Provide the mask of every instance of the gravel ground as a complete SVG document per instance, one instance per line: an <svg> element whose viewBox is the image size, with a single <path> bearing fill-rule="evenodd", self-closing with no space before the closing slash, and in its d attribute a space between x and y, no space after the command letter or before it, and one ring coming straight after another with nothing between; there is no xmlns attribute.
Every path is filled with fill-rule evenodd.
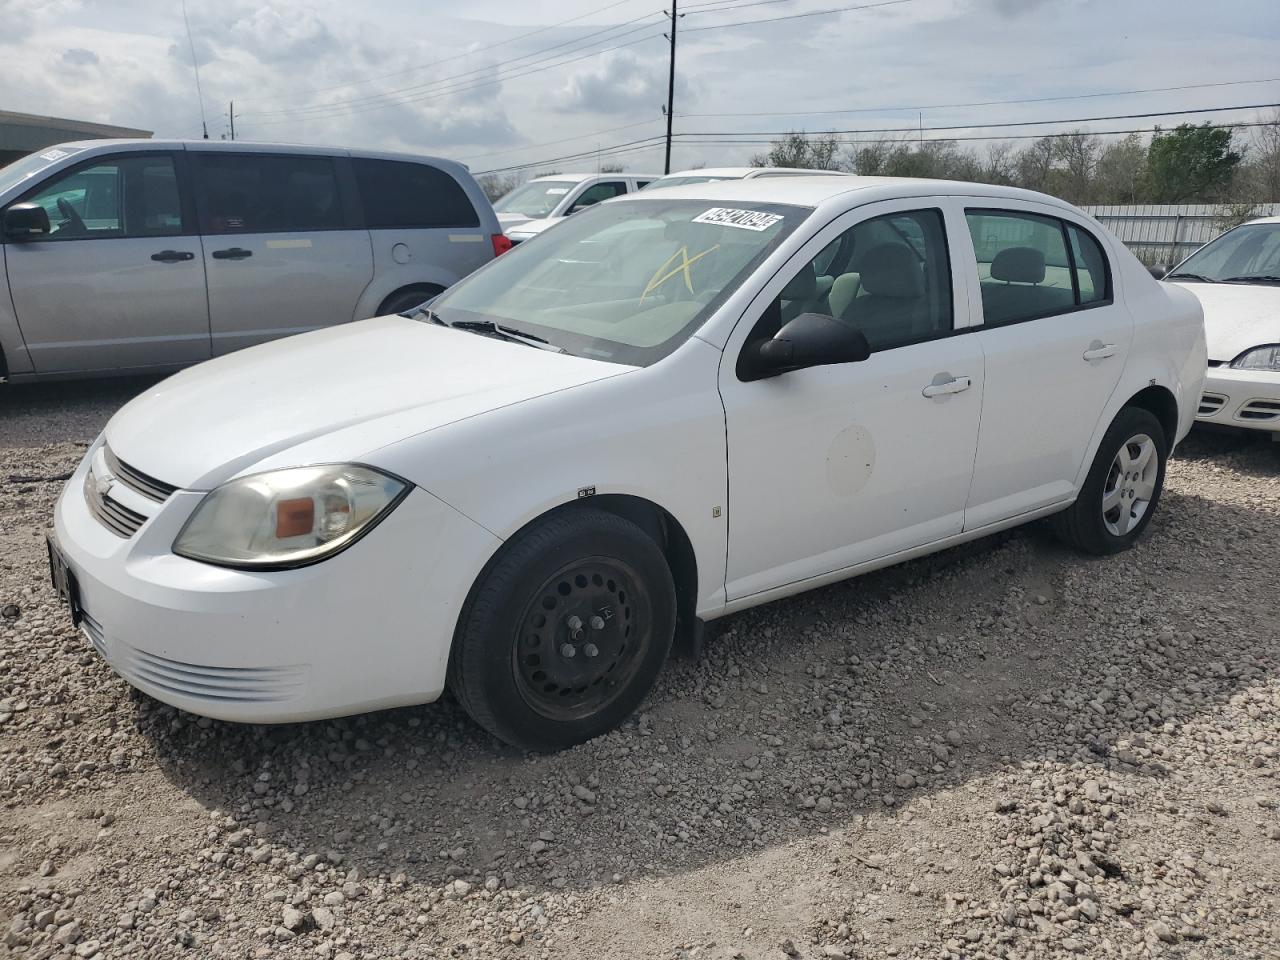
<svg viewBox="0 0 1280 960"><path fill-rule="evenodd" d="M1234 437L1193 436L1170 467L1165 501L1144 543L1115 559L1081 559L1029 528L727 619L700 660L674 660L640 716L618 732L557 756L520 756L479 732L452 702L299 726L250 727L200 720L133 693L100 662L53 604L41 540L60 481L131 384L19 388L0 396L0 947L19 957L583 958L986 957L1280 957L1280 537L1280 445Z"/></svg>

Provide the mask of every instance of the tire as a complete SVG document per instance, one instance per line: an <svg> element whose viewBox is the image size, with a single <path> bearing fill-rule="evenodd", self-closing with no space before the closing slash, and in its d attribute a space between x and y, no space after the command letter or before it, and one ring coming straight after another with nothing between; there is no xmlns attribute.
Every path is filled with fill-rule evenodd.
<svg viewBox="0 0 1280 960"><path fill-rule="evenodd" d="M398 290L389 295L379 307L375 316L385 316L402 312L418 305L436 296L443 290L436 286L420 286Z"/></svg>
<svg viewBox="0 0 1280 960"><path fill-rule="evenodd" d="M1159 420L1146 409L1127 407L1121 410L1103 437L1092 465L1075 503L1050 520L1057 537L1079 550L1096 555L1114 554L1130 548L1143 533L1157 508L1162 491L1168 454L1168 443ZM1115 505L1104 509L1104 497Z"/></svg>
<svg viewBox="0 0 1280 960"><path fill-rule="evenodd" d="M636 524L613 514L591 508L571 508L552 514L511 541L478 580L460 618L449 663L448 685L463 707L478 724L503 741L529 751L552 751L580 743L619 726L648 695L671 650L676 624L676 590L667 561L655 540Z"/></svg>

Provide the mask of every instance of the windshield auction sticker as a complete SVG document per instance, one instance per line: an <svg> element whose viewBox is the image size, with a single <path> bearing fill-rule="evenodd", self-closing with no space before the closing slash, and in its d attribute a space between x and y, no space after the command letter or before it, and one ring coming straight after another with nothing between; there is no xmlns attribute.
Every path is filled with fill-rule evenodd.
<svg viewBox="0 0 1280 960"><path fill-rule="evenodd" d="M693 219L692 222L727 226L759 232L764 231L783 219L783 215L733 208L711 208Z"/></svg>

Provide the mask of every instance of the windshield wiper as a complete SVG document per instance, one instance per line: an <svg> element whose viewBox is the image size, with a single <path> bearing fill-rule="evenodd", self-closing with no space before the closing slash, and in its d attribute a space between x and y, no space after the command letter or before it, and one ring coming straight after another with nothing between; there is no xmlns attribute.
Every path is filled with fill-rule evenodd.
<svg viewBox="0 0 1280 960"><path fill-rule="evenodd" d="M1199 274L1186 272L1179 272L1166 275L1164 279L1168 280L1177 279L1184 279L1208 283L1214 283L1215 281L1209 278Z"/></svg>
<svg viewBox="0 0 1280 960"><path fill-rule="evenodd" d="M458 320L444 324L452 328L499 336L511 341L558 353L567 353L564 348L554 344L539 336L512 328L500 325L494 321L482 321Z"/></svg>
<svg viewBox="0 0 1280 960"><path fill-rule="evenodd" d="M1259 282L1266 283L1276 283L1280 282L1280 276L1269 274L1259 274L1257 275L1244 275L1225 278L1220 282L1235 283Z"/></svg>

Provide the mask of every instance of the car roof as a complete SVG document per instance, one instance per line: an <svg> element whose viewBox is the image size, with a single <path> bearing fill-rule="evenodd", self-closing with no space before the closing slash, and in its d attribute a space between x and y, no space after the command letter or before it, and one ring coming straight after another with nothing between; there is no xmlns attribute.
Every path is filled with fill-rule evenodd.
<svg viewBox="0 0 1280 960"><path fill-rule="evenodd" d="M542 181L565 181L578 182L598 178L625 177L657 179L663 175L657 174L628 171L616 171L609 173L560 173L543 175L533 178L528 182L532 183Z"/></svg>
<svg viewBox="0 0 1280 960"><path fill-rule="evenodd" d="M829 200L851 194L860 194L859 203L915 196L974 196L1023 200L1050 204L1067 209L1074 209L1064 201L1044 194L1018 188L961 181L817 174L812 176L762 177L746 179L730 179L669 187L654 186L640 193L611 199L609 203L640 202L662 196L721 202L733 201L775 203L816 207Z"/></svg>
<svg viewBox="0 0 1280 960"><path fill-rule="evenodd" d="M738 167L703 168L675 171L663 177L688 177L701 176L733 179L749 177L756 177L771 173L778 173L814 175L847 175L837 171L819 171L809 168L803 168L768 166L744 166Z"/></svg>
<svg viewBox="0 0 1280 960"><path fill-rule="evenodd" d="M1280 224L1280 216L1269 216L1249 220L1246 224Z"/></svg>
<svg viewBox="0 0 1280 960"><path fill-rule="evenodd" d="M98 152L108 152L114 150L182 150L245 153L284 153L325 156L349 156L362 158L422 161L462 169L467 169L457 161L438 156L405 152L355 149L335 146L294 144L278 142L205 140L170 140L143 138L125 139L95 139L62 143L56 146L72 147L78 150L92 150Z"/></svg>

